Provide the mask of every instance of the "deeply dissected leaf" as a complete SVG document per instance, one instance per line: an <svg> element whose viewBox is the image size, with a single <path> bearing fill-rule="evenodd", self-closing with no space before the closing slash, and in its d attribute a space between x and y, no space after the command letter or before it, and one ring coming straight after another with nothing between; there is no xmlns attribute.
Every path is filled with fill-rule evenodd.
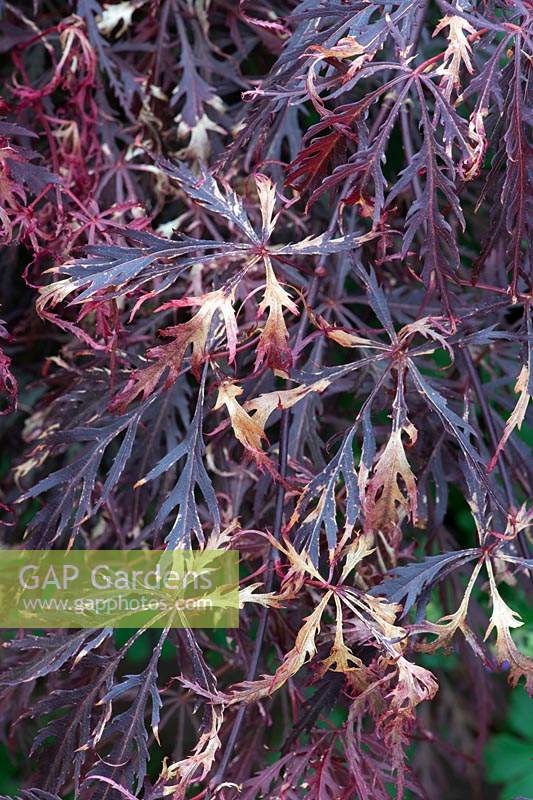
<svg viewBox="0 0 533 800"><path fill-rule="evenodd" d="M124 782L131 786L135 775L138 792L143 784L146 774L149 756L148 745L148 733L145 726L145 718L148 702L151 706L151 717L150 726L154 737L158 740L158 727L160 716L161 701L157 684L157 667L167 632L163 631L146 668L138 675L125 675L123 680L115 683L100 700L100 704L106 704L108 715L116 702L129 693L133 693L132 702L124 711L118 714L106 725L103 737L104 746L107 738L111 737L114 742L104 763L98 767L98 774L120 783ZM110 794L107 788L103 796Z"/></svg>
<svg viewBox="0 0 533 800"><path fill-rule="evenodd" d="M177 481L160 506L153 522L149 527L149 532L159 532L170 514L178 506L179 510L165 541L169 549L191 547L191 538L193 533L200 544L204 545L205 539L194 490L198 486L208 506L215 533L220 527L220 516L215 492L204 463L205 446L202 435L204 394L202 381L202 390L199 395L195 413L191 421L187 435L156 464L150 472L137 482L136 489L148 482L154 480L180 463L185 455L186 459Z"/></svg>
<svg viewBox="0 0 533 800"><path fill-rule="evenodd" d="M191 368L197 379L200 374L200 367L206 352L206 347L214 319L221 315L225 325L230 361L234 360L236 348L236 321L232 303L233 295L223 290L218 290L200 298L186 298L167 304L167 308L191 305L201 305L200 309L188 322L162 330L160 335L174 339L170 343L152 348L147 353L147 357L155 361L150 366L135 371L124 388L114 401L114 407L121 408L126 406L142 393L144 401L150 396L163 378L165 388L170 388L179 377L186 352L192 346Z"/></svg>
<svg viewBox="0 0 533 800"><path fill-rule="evenodd" d="M217 401L214 410L225 406L228 412L233 430L236 438L256 461L261 468L265 467L271 470L272 465L262 448L262 441L267 439L265 427L271 414L277 409L288 409L298 403L310 393L324 391L328 385L328 379L320 379L305 385L278 392L274 391L249 400L242 407L237 399L243 392L243 388L234 383L227 381L219 385Z"/></svg>
<svg viewBox="0 0 533 800"><path fill-rule="evenodd" d="M365 526L367 530L387 532L396 527L403 514L409 512L414 522L416 518L417 492L415 478L406 456L402 439L402 431L406 432L413 445L416 440L417 431L407 418L407 409L405 405L403 382L403 374L399 372L396 394L392 409L393 419L391 435L384 449L373 468L372 475L365 489ZM401 478L402 484L398 483Z"/></svg>
<svg viewBox="0 0 533 800"><path fill-rule="evenodd" d="M0 684L7 685L14 685L35 680L58 670L70 659L75 657L79 660L83 656L99 646L111 633L110 629L105 629L98 631L84 630L74 634L68 633L52 634L41 636L29 635L21 639L15 640L9 644L10 651L25 654L32 654L17 665L7 667L0 675Z"/></svg>
<svg viewBox="0 0 533 800"><path fill-rule="evenodd" d="M468 421L456 414L449 406L445 398L425 379L417 368L411 363L408 368L417 388L429 405L437 414L440 418L444 427L448 430L461 449L468 462L475 466L480 464L481 457L470 441L477 434Z"/></svg>
<svg viewBox="0 0 533 800"><path fill-rule="evenodd" d="M531 391L531 14L523 0L490 3L334 0L146 0L1 3L0 232L2 255L0 534L0 548L238 550L240 621L236 630L86 631L5 634L0 673L0 737L15 758L24 800L54 800L72 793L81 800L184 798L330 800L482 796L490 793L479 755L504 718L508 693L495 671L532 690L527 601L531 568L531 469L526 408Z"/></svg>
<svg viewBox="0 0 533 800"><path fill-rule="evenodd" d="M533 695L533 659L526 656L519 651L511 636L511 629L522 627L523 622L519 614L509 607L502 598L495 584L492 567L488 565L492 606L492 614L485 635L485 640L489 637L492 631L496 629L496 658L499 665L505 665L509 670L509 680L512 685L516 685L523 676L526 680L526 688L529 695Z"/></svg>
<svg viewBox="0 0 533 800"><path fill-rule="evenodd" d="M426 597L434 585L445 578L452 571L467 563L480 555L480 551L474 548L466 550L426 557L423 561L418 561L396 568L386 575L382 583L372 589L372 594L386 597L391 603L403 603L402 615L406 615L420 598Z"/></svg>
<svg viewBox="0 0 533 800"><path fill-rule="evenodd" d="M354 462L353 446L355 430L351 428L334 458L329 463L326 469L313 478L301 495L290 522L291 526L297 525L296 543L308 553L314 564L318 564L321 529L324 528L330 553L336 549L338 527L336 519L337 514L335 492L339 479L343 479L346 492L345 536L350 534L358 518L360 507L360 499ZM310 505L315 499L318 501L315 508L308 510Z"/></svg>
<svg viewBox="0 0 533 800"><path fill-rule="evenodd" d="M32 523L31 544L41 543L45 536L48 542L53 542L62 536L68 526L74 535L86 519L105 503L119 480L130 455L141 418L147 406L146 405L116 420L111 420L102 426L74 428L62 434L52 435L48 445L79 443L87 443L78 458L41 480L20 497L20 502L51 491L53 499L38 514ZM106 450L120 434L124 434L119 448L108 472L97 503L92 504L99 467Z"/></svg>
<svg viewBox="0 0 533 800"><path fill-rule="evenodd" d="M57 690L39 701L19 719L30 716L38 719L49 718L48 722L42 726L32 743L31 758L46 760L47 773L45 787L51 789L61 790L70 774L72 767L76 790L79 790L82 769L88 756L89 744L96 743L99 735L105 726L105 709L97 706L103 685L112 680L117 665L114 660L105 665L97 679L80 688ZM74 764L70 761L74 752Z"/></svg>
<svg viewBox="0 0 533 800"><path fill-rule="evenodd" d="M326 592L311 615L307 619L298 634L294 646L287 654L273 676L265 676L254 682L244 682L236 685L229 696L228 701L229 705L239 702L253 702L264 696L270 695L286 683L316 651L315 639L320 628L321 619L328 602L331 597L331 592Z"/></svg>
<svg viewBox="0 0 533 800"><path fill-rule="evenodd" d="M528 339L527 352L527 363L523 365L516 380L515 391L519 396L515 407L505 425L504 431L493 456L488 466L488 472L493 469L501 452L510 436L515 428L520 429L526 415L530 397L533 396L533 325L530 313L526 314Z"/></svg>

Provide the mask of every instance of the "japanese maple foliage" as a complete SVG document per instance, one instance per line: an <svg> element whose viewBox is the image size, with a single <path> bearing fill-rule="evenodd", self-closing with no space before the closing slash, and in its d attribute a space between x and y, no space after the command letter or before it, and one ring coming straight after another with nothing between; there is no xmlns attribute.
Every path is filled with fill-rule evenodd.
<svg viewBox="0 0 533 800"><path fill-rule="evenodd" d="M524 433L533 380L533 325L531 315L531 111L533 12L530 0L300 0L129 0L102 4L96 0L1 2L0 231L3 245L0 350L3 441L2 546L51 549L206 548L239 550L242 568L240 629L221 631L136 631L123 641L111 631L53 631L9 637L2 652L0 699L4 743L24 760L24 798L172 798L363 800L483 796L482 752L494 713L505 699L505 680L533 691L533 671L521 614L531 586L532 458ZM148 642L144 659L134 657L143 640Z"/></svg>

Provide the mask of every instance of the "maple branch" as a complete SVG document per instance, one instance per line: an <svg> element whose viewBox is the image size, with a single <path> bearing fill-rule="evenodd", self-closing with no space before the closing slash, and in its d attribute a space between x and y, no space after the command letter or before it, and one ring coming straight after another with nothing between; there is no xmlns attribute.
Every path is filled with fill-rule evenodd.
<svg viewBox="0 0 533 800"><path fill-rule="evenodd" d="M277 487L273 536L276 541L280 541L283 519L283 511L285 496L285 479L287 472L289 432L289 409L283 409L281 413L278 467L281 479ZM234 720L219 767L210 783L208 796L214 798L217 786L223 782L226 770L229 764L244 718L247 708L243 702L239 708ZM269 607L263 606L260 613L259 624L251 660L246 676L246 682L255 680L267 626ZM272 589L274 573L274 545L269 544L267 559L267 567L264 593L269 593Z"/></svg>
<svg viewBox="0 0 533 800"><path fill-rule="evenodd" d="M8 446L27 453L0 482L0 524L27 527L24 546L54 551L58 548L184 550L223 548L235 538L235 519L243 519L245 578L238 593L248 626L226 643L187 628L170 633L178 665L159 663L166 630L139 667L131 648L143 631L112 647L108 631L27 633L3 644L8 662L0 668L6 723L39 721L31 750L43 764L22 777L28 800L62 797L69 787L88 800L119 795L135 800L150 777L155 794L200 799L283 797L289 787L313 797L387 799L394 781L398 800L411 790L446 795L448 771L433 788L411 760L409 743L424 737L439 760L439 741L418 724L417 706L430 700L439 714L436 678L415 655L449 646L457 635L470 655L471 703L484 735L491 722L490 672L500 671L533 694L533 662L513 641L530 562L531 478L523 432L533 380L533 344L527 278L530 263L527 171L529 151L527 102L530 74L529 0L496 3L496 12L451 0L404 0L376 13L351 2L207 3L163 0L155 17L151 3L95 0L55 1L29 17L8 0L6 46L12 56L0 105L0 243L8 258L0 325L0 418L16 411L18 373L39 381L39 390L18 404L26 424L7 418ZM461 549L454 491L466 500L482 546ZM428 597L444 580L459 606L435 622L425 618ZM501 597L494 568L501 559L517 583ZM156 742L173 748L155 778ZM17 549L20 537L6 527L0 546ZM410 522L419 528L417 554L410 553ZM348 713L343 723L329 714L337 703ZM444 754L451 770L461 754L449 748ZM18 700L23 685L30 687L21 713Z"/></svg>

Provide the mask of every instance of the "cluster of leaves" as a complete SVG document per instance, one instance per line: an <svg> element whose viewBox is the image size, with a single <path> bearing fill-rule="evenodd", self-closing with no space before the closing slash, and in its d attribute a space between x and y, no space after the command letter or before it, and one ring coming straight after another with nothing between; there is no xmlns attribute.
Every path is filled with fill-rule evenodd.
<svg viewBox="0 0 533 800"><path fill-rule="evenodd" d="M237 548L242 564L241 629L216 632L181 630L136 631L122 641L109 630L18 635L4 644L0 677L2 736L10 750L27 754L25 799L52 800L73 791L79 798L312 798L465 797L483 791L482 752L504 675L533 693L533 667L519 607L530 588L532 464L524 433L533 380L533 325L531 317L531 87L533 17L527 0L232 0L62 0L0 3L3 96L0 100L0 213L3 281L0 369L4 442L1 546L37 548ZM131 675L131 657L142 639L150 641L144 660ZM449 509L456 502L467 510L469 525L459 530ZM438 649L449 652L450 669L431 671Z"/></svg>

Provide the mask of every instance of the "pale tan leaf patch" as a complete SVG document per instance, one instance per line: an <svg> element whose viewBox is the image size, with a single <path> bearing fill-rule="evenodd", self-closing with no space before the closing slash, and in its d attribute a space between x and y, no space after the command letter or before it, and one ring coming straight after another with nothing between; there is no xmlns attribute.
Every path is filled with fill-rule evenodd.
<svg viewBox="0 0 533 800"><path fill-rule="evenodd" d="M463 64L469 73L474 73L471 61L471 46L468 40L468 34L476 33L473 27L465 18L455 15L446 15L438 23L433 33L435 37L443 28L448 27L448 45L442 66L438 70L439 74L451 78L450 85L445 89L449 100L452 88L459 88L461 84L460 79L460 71Z"/></svg>
<svg viewBox="0 0 533 800"><path fill-rule="evenodd" d="M237 684L229 695L228 705L244 702L248 703L255 702L263 697L271 695L280 688L301 669L304 664L316 655L316 638L320 630L322 616L333 593L329 590L323 596L313 612L306 619L296 638L295 645L285 656L281 664L274 675L264 676L259 680Z"/></svg>
<svg viewBox="0 0 533 800"><path fill-rule="evenodd" d="M392 432L388 442L373 470L372 476L366 488L365 501L365 530L370 531L380 530L385 532L395 528L406 514L410 514L414 521L416 514L416 503L417 497L415 477L407 460L402 439L402 428ZM405 489L399 483L400 477L403 482Z"/></svg>
<svg viewBox="0 0 533 800"><path fill-rule="evenodd" d="M530 364L523 366L518 376L515 387L515 393L519 394L518 400L512 412L507 421L501 438L498 444L495 452L488 466L488 473L493 470L497 462L498 458L506 443L515 428L520 430L526 414L530 399L529 388L529 378Z"/></svg>
<svg viewBox="0 0 533 800"><path fill-rule="evenodd" d="M493 630L496 630L495 654L497 662L500 667L505 667L509 670L508 679L511 686L516 686L523 676L526 682L526 688L529 694L533 696L533 660L520 652L511 636L511 629L521 628L524 624L520 615L506 604L497 588L491 563L487 560L487 568L489 575L489 582L492 604L492 614L484 637L485 641L489 638Z"/></svg>

